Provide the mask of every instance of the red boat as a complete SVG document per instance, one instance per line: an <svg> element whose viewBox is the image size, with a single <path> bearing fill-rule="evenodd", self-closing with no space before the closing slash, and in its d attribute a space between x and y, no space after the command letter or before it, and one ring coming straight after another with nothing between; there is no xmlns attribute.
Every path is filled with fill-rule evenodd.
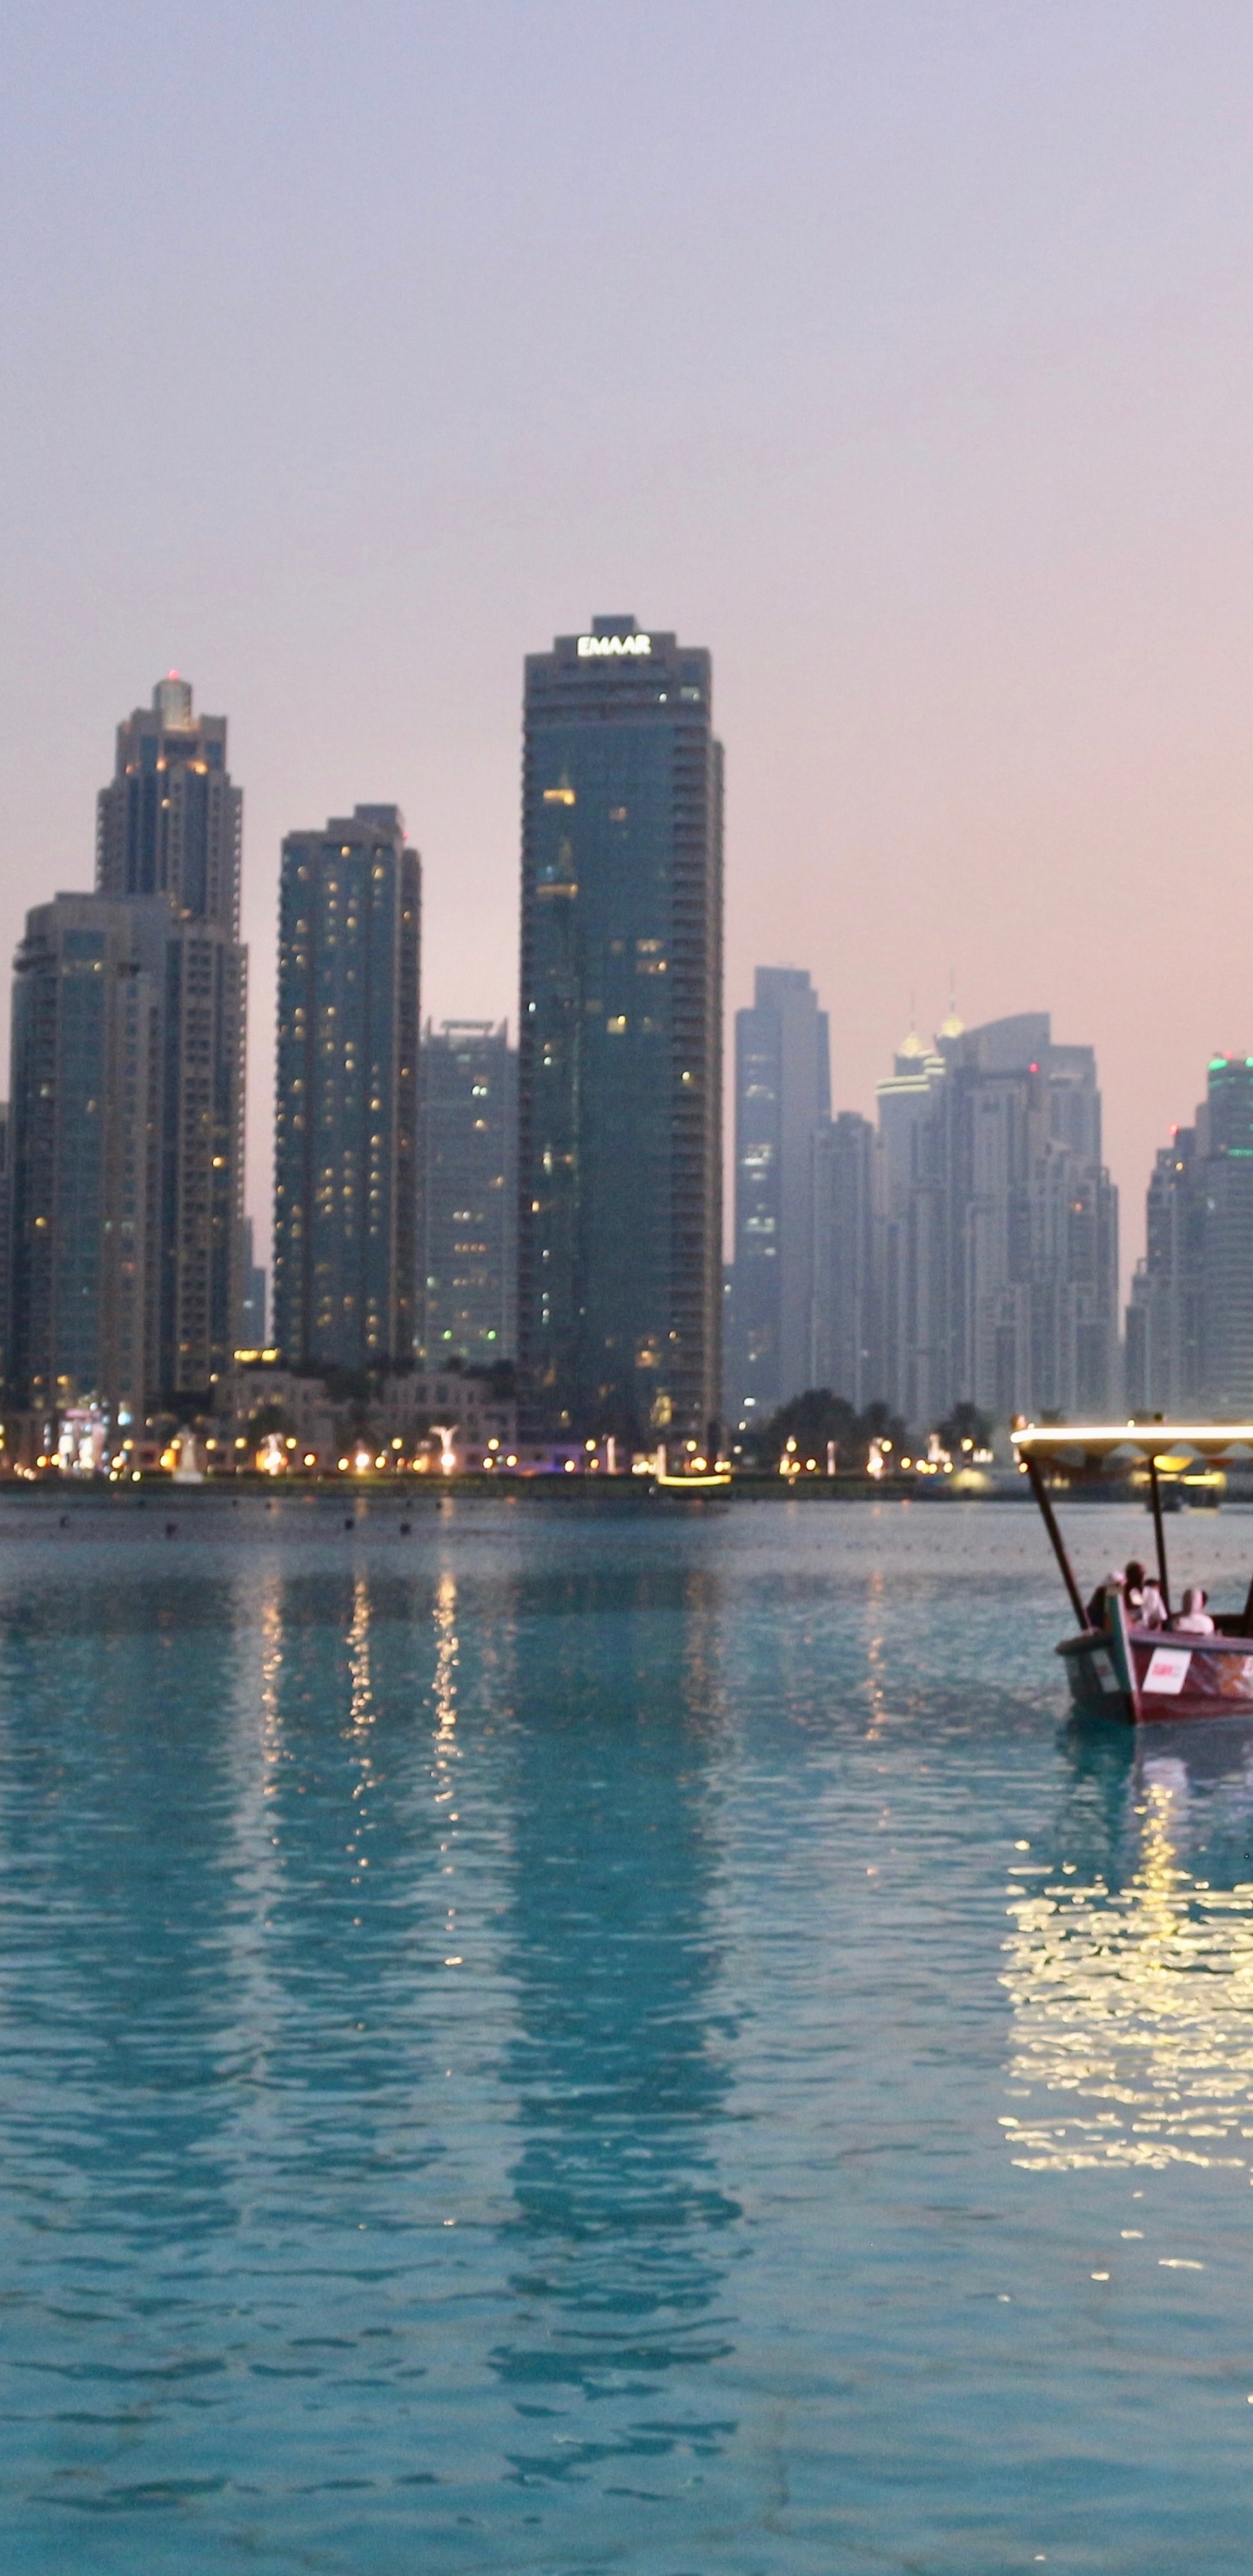
<svg viewBox="0 0 1253 2576"><path fill-rule="evenodd" d="M1177 1425L1156 1423L1110 1426L1029 1427L1013 1434L1014 1446L1027 1471L1078 1623L1076 1632L1059 1643L1075 1710L1139 1723L1253 1713L1253 1582L1241 1613L1215 1614L1213 1635L1185 1632L1173 1624L1162 1507L1162 1476L1176 1477L1194 1460L1247 1467L1253 1463L1253 1425ZM1117 1589L1107 1592L1102 1624L1094 1624L1084 1604L1053 1507L1045 1470L1067 1485L1146 1468L1156 1543L1158 1588L1167 1613L1166 1627L1135 1626Z"/></svg>

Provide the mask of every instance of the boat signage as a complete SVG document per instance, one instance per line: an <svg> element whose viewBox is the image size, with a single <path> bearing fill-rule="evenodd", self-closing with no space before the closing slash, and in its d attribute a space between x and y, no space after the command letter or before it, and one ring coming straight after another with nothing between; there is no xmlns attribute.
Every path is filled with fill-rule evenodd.
<svg viewBox="0 0 1253 2576"><path fill-rule="evenodd" d="M1153 1651L1142 1686L1144 1690L1166 1695L1177 1695L1182 1692L1192 1658L1191 1651L1174 1648L1158 1647Z"/></svg>

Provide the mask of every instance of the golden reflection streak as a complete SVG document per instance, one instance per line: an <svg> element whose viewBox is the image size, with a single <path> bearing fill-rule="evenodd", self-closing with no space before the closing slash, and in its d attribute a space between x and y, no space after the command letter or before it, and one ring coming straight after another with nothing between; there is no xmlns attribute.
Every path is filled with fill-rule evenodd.
<svg viewBox="0 0 1253 2576"><path fill-rule="evenodd" d="M354 1815L350 1839L345 1847L353 1886L358 1886L371 1863L361 1847L371 1821L371 1812L366 1802L376 1784L371 1755L371 1733L375 1720L371 1672L370 1636L371 1606L367 1580L358 1573L353 1582L353 1613L347 1636L350 1689L348 1737L361 1747L356 1757L358 1777L352 1791Z"/></svg>
<svg viewBox="0 0 1253 2576"><path fill-rule="evenodd" d="M454 1880L454 1888L443 1903L443 1936L448 1946L446 1964L462 1964L454 1945L456 1941L455 1864L453 1830L459 1820L452 1802L455 1797L455 1766L461 1755L456 1741L458 1640L456 1632L457 1589L453 1572L444 1570L437 1581L434 1610L436 1660L433 1691L435 1718L433 1775L435 1807L448 1810L439 1820L451 1838L440 1845L444 1877Z"/></svg>
<svg viewBox="0 0 1253 2576"><path fill-rule="evenodd" d="M366 1578L359 1574L353 1580L353 1615L347 1638L351 1690L350 1707L350 1726L356 1734L374 1722L370 1662L370 1603Z"/></svg>
<svg viewBox="0 0 1253 2576"><path fill-rule="evenodd" d="M1112 1894L1099 1879L1085 1885L1063 1877L1031 1894L1015 1888L1005 1984L1012 1999L1014 2034L1011 2080L1057 2102L1001 2122L1015 2162L1029 2170L1068 2170L1102 2164L1244 2166L1241 2142L1253 2136L1253 1883L1213 1890L1179 1866L1172 1834L1175 1797L1170 1784L1151 1780L1145 1788L1140 1865L1125 1888Z"/></svg>

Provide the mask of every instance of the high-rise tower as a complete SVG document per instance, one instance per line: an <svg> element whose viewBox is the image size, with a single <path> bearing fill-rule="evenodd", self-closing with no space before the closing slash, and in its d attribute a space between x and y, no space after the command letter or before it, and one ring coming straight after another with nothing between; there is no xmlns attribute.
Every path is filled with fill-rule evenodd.
<svg viewBox="0 0 1253 2576"><path fill-rule="evenodd" d="M118 1426L141 1417L157 1385L162 1239L161 1225L163 1037L171 914L164 897L117 903L101 896L68 894L31 911L15 963L11 1105L11 1289L6 1375L16 1404L52 1416L74 1401L96 1402Z"/></svg>
<svg viewBox="0 0 1253 2576"><path fill-rule="evenodd" d="M732 1367L727 1385L735 1419L762 1421L812 1383L814 1131L830 1114L828 1023L806 970L758 967L752 1007L736 1012L735 1136L735 1265L733 1291Z"/></svg>
<svg viewBox="0 0 1253 2576"><path fill-rule="evenodd" d="M719 1408L721 1313L721 1133L722 763L711 729L711 656L622 616L603 618L526 660L519 1061L519 1348L524 1396L537 1429L704 1441Z"/></svg>
<svg viewBox="0 0 1253 2576"><path fill-rule="evenodd" d="M118 729L115 776L98 799L97 884L101 894L123 901L166 899L171 917L166 957L161 1118L160 1279L155 1394L171 1400L202 1390L231 1362L241 1323L247 957L239 941L241 794L227 773L226 719L194 715L191 684L172 673L155 688L151 709L137 709Z"/></svg>
<svg viewBox="0 0 1253 2576"><path fill-rule="evenodd" d="M420 863L396 806L363 805L319 831L293 832L282 843L273 1290L273 1338L290 1365L359 1369L412 1358L414 1344L420 929Z"/></svg>
<svg viewBox="0 0 1253 2576"><path fill-rule="evenodd" d="M421 1050L422 1231L420 1343L431 1362L454 1354L483 1366L516 1358L516 1051L509 1046L506 1024L447 1020L437 1033L428 1023Z"/></svg>

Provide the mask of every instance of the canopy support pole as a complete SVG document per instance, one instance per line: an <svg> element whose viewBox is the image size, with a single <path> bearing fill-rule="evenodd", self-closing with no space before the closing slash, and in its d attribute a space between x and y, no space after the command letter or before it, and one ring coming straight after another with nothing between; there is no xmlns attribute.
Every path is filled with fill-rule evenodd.
<svg viewBox="0 0 1253 2576"><path fill-rule="evenodd" d="M1150 1455L1148 1463L1156 1545L1159 1586L1167 1616L1171 1616L1166 1553L1156 1455Z"/></svg>
<svg viewBox="0 0 1253 2576"><path fill-rule="evenodd" d="M1029 1454L1025 1462L1034 1497L1040 1509L1080 1630L1087 1633L1089 1622L1059 1526L1036 1458Z"/></svg>

